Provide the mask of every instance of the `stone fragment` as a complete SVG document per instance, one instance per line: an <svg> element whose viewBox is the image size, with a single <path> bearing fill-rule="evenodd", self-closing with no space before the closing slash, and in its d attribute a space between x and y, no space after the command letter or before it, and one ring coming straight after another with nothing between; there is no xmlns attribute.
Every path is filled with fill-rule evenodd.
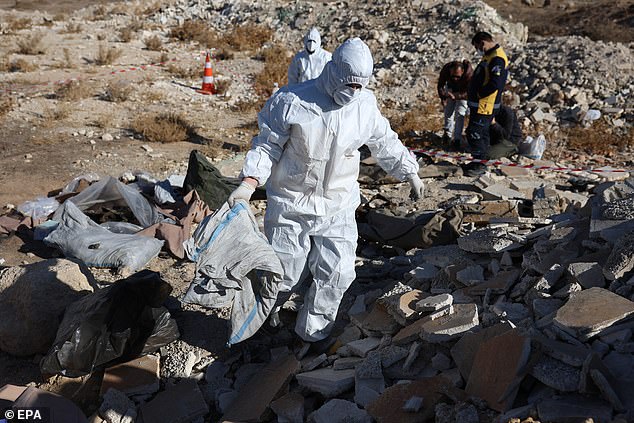
<svg viewBox="0 0 634 423"><path fill-rule="evenodd" d="M410 347L405 361L403 365L403 371L408 372L414 362L418 357L422 344L418 342L413 342Z"/></svg>
<svg viewBox="0 0 634 423"><path fill-rule="evenodd" d="M330 398L334 397L348 390L354 386L355 369L343 370L334 370L330 368L322 368L311 372L301 373L296 375L297 380L300 385L313 391L321 393L325 397Z"/></svg>
<svg viewBox="0 0 634 423"><path fill-rule="evenodd" d="M384 335L394 335L401 327L391 315L385 311L384 307L378 304L374 304L370 312L364 312L356 315L350 316L352 322L367 336L376 337L380 337Z"/></svg>
<svg viewBox="0 0 634 423"><path fill-rule="evenodd" d="M591 350L583 346L577 346L551 339L541 335L534 335L533 339L538 342L543 352L556 359L571 366L577 367L581 367L591 353Z"/></svg>
<svg viewBox="0 0 634 423"><path fill-rule="evenodd" d="M155 355L146 355L118 365L107 368L104 375L101 387L101 395L105 394L111 387L129 396L137 395L152 394L159 390L159 372L160 358Z"/></svg>
<svg viewBox="0 0 634 423"><path fill-rule="evenodd" d="M451 368L451 359L439 351L438 353L433 356L431 360L432 368L439 371L447 370L447 369Z"/></svg>
<svg viewBox="0 0 634 423"><path fill-rule="evenodd" d="M427 297L421 300L416 303L416 310L424 313L427 312L431 312L439 310L451 305L453 302L453 296L450 294L442 294L439 295Z"/></svg>
<svg viewBox="0 0 634 423"><path fill-rule="evenodd" d="M439 268L432 264L428 263L423 263L414 269L410 271L407 275L409 275L411 283L416 284L421 284L426 282L430 282L439 272Z"/></svg>
<svg viewBox="0 0 634 423"><path fill-rule="evenodd" d="M407 324L409 319L413 319L418 316L414 305L425 295L419 290L415 290L408 286L409 289L403 293L398 293L384 296L379 298L378 300L385 308L390 315L392 315L397 322L403 325ZM402 289L397 292L403 291Z"/></svg>
<svg viewBox="0 0 634 423"><path fill-rule="evenodd" d="M218 360L216 360L207 366L205 373L205 379L208 383L212 383L220 378L223 378L229 370L229 366L223 362Z"/></svg>
<svg viewBox="0 0 634 423"><path fill-rule="evenodd" d="M137 416L136 406L132 401L128 399L126 395L116 389L110 388L103 397L103 401L99 409L99 415L108 423L134 423Z"/></svg>
<svg viewBox="0 0 634 423"><path fill-rule="evenodd" d="M375 419L377 423L389 423L393 422L406 423L418 423L428 421L434 418L434 406L441 401L444 397L448 397L454 401L464 401L467 397L464 392L454 387L447 379L438 376L431 378L424 378L404 384L396 384L388 388L374 401L365 408L369 414ZM405 402L413 397L418 397L423 398L423 405L418 413L413 413L402 409Z"/></svg>
<svg viewBox="0 0 634 423"><path fill-rule="evenodd" d="M49 259L32 264L5 268L0 270L0 349L14 356L28 356L36 354L46 354L55 339L62 314L67 306L93 290L90 283L93 278L88 269L78 263L64 259Z"/></svg>
<svg viewBox="0 0 634 423"><path fill-rule="evenodd" d="M463 250L474 253L496 253L516 249L521 247L523 242L523 238L511 234L503 228L485 228L473 232L457 239L458 245Z"/></svg>
<svg viewBox="0 0 634 423"><path fill-rule="evenodd" d="M314 357L315 356L308 358L305 362L305 364L302 364L302 371L305 371L304 372L313 370L320 366L325 362L327 361L327 354L323 353L321 355Z"/></svg>
<svg viewBox="0 0 634 423"><path fill-rule="evenodd" d="M368 337L370 338L365 338L351 342L346 345L353 354L359 357L366 357L367 354L378 347L382 339L373 337Z"/></svg>
<svg viewBox="0 0 634 423"><path fill-rule="evenodd" d="M556 326L581 340L587 340L602 330L627 317L634 313L634 302L633 302L602 288L595 287L572 294L567 303L559 309L553 321Z"/></svg>
<svg viewBox="0 0 634 423"><path fill-rule="evenodd" d="M454 308L454 313L437 319L428 321L423 324L421 328L421 338L428 342L436 343L437 342L445 342L456 338L460 336L464 333L477 326L479 323L477 308L476 304L457 304L453 306Z"/></svg>
<svg viewBox="0 0 634 423"><path fill-rule="evenodd" d="M502 323L486 328L476 333L467 333L462 336L451 349L451 355L464 379L468 381L475 357L481 344L488 340L504 333L512 329L511 325L507 323Z"/></svg>
<svg viewBox="0 0 634 423"><path fill-rule="evenodd" d="M572 263L568 265L567 271L572 281L577 283L585 289L596 287L605 287L605 280L601 266L597 263L579 263Z"/></svg>
<svg viewBox="0 0 634 423"><path fill-rule="evenodd" d="M309 416L309 421L316 423L372 423L372 419L365 410L360 409L355 403L340 399L332 399L327 402L321 407Z"/></svg>
<svg viewBox="0 0 634 423"><path fill-rule="evenodd" d="M333 364L333 370L339 370L354 369L359 363L363 362L363 358L357 357L344 357L336 360Z"/></svg>
<svg viewBox="0 0 634 423"><path fill-rule="evenodd" d="M615 280L621 277L634 268L634 230L620 237L614 245L613 249L608 258L603 270L605 278L609 280Z"/></svg>
<svg viewBox="0 0 634 423"><path fill-rule="evenodd" d="M502 294L508 291L516 282L520 274L520 269L512 269L510 270L502 271L498 272L495 276L474 286L468 287L463 290L464 293L470 296L475 296L484 295L488 289L493 294Z"/></svg>
<svg viewBox="0 0 634 423"><path fill-rule="evenodd" d="M382 366L385 368L389 367L408 356L408 349L395 345L390 345L380 350Z"/></svg>
<svg viewBox="0 0 634 423"><path fill-rule="evenodd" d="M195 380L191 379L183 379L176 384L161 392L149 402L142 404L140 408L143 420L147 422L154 421L168 421L178 423L183 423L191 421L203 416L209 412L208 408L200 391Z"/></svg>
<svg viewBox="0 0 634 423"><path fill-rule="evenodd" d="M238 396L231 404L223 415L223 421L262 421L262 416L271 402L299 369L301 365L293 355L281 358L268 364L253 377L243 386L239 389Z"/></svg>
<svg viewBox="0 0 634 423"><path fill-rule="evenodd" d="M460 282L465 285L470 286L476 285L484 281L484 269L478 265L469 266L461 270L456 273L456 279Z"/></svg>
<svg viewBox="0 0 634 423"><path fill-rule="evenodd" d="M277 423L302 423L304 420L304 399L299 393L291 392L270 403L270 407L277 416Z"/></svg>
<svg viewBox="0 0 634 423"><path fill-rule="evenodd" d="M546 399L537 404L537 408L540 421L545 422L584 421L590 418L597 422L610 422L612 419L612 407L603 401L576 394L559 397L556 399Z"/></svg>
<svg viewBox="0 0 634 423"><path fill-rule="evenodd" d="M550 298L537 298L532 301L532 307L536 320L556 312L563 304L562 300Z"/></svg>
<svg viewBox="0 0 634 423"><path fill-rule="evenodd" d="M455 406L455 416L456 422L467 423L479 423L480 419L476 407L472 404L462 403Z"/></svg>
<svg viewBox="0 0 634 423"><path fill-rule="evenodd" d="M503 200L522 199L526 199L526 196L522 193L518 191L514 190L503 184L495 184L485 188L481 190L484 200Z"/></svg>
<svg viewBox="0 0 634 423"><path fill-rule="evenodd" d="M535 364L531 370L531 375L544 384L562 392L577 392L581 376L580 370L548 356L544 354Z"/></svg>
<svg viewBox="0 0 634 423"><path fill-rule="evenodd" d="M502 302L497 302L491 309L494 313L500 317L501 319L510 321L516 324L525 319L529 317L530 313L527 307L522 304L518 303Z"/></svg>
<svg viewBox="0 0 634 423"><path fill-rule="evenodd" d="M511 408L517 394L520 383L523 378L523 369L529 359L531 348L529 339L519 334L518 330L509 330L482 343L475 356L466 387L466 392L485 400L490 407L500 412L504 412Z"/></svg>
<svg viewBox="0 0 634 423"><path fill-rule="evenodd" d="M416 396L414 396L409 399L408 399L403 407L403 410L408 412L415 413L419 412L423 405L423 398Z"/></svg>
<svg viewBox="0 0 634 423"><path fill-rule="evenodd" d="M367 358L355 368L355 402L360 406L365 407L382 393L385 388L385 382L382 371L381 359L381 355L377 350L369 353Z"/></svg>

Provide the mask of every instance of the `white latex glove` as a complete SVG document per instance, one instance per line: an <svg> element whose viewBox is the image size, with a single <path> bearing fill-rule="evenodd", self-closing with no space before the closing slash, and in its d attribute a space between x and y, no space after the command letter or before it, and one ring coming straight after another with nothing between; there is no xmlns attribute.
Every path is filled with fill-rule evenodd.
<svg viewBox="0 0 634 423"><path fill-rule="evenodd" d="M413 175L409 180L411 188L410 196L415 200L419 200L423 198L425 189L424 184L418 176L419 175Z"/></svg>
<svg viewBox="0 0 634 423"><path fill-rule="evenodd" d="M240 185L231 193L227 200L230 207L234 206L236 200L241 199L249 202L250 199L255 190L255 187L246 181L242 181Z"/></svg>

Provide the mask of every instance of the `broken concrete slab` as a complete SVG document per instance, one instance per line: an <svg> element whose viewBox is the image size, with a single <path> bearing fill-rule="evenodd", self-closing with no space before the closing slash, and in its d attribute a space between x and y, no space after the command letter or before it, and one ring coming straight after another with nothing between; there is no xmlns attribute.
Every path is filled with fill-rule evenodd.
<svg viewBox="0 0 634 423"><path fill-rule="evenodd" d="M485 400L490 407L501 412L509 410L512 406L525 373L525 367L529 359L531 350L530 339L522 335L516 330L509 330L482 343L475 356L466 387L466 392Z"/></svg>
<svg viewBox="0 0 634 423"><path fill-rule="evenodd" d="M351 321L367 336L376 337L380 337L384 335L394 335L402 326L379 304L374 304L370 311L350 316Z"/></svg>
<svg viewBox="0 0 634 423"><path fill-rule="evenodd" d="M440 310L452 305L453 301L453 296L450 294L439 294L441 295L431 296L427 297L421 300L416 303L416 310L424 313L428 312L432 312Z"/></svg>
<svg viewBox="0 0 634 423"><path fill-rule="evenodd" d="M482 201L476 204L463 204L457 207L463 212L463 223L471 223L482 224L489 223L490 218L499 217L519 217L519 201L515 200L510 201Z"/></svg>
<svg viewBox="0 0 634 423"><path fill-rule="evenodd" d="M333 366L333 370L339 370L354 369L359 363L363 362L363 358L357 357L343 357L334 361Z"/></svg>
<svg viewBox="0 0 634 423"><path fill-rule="evenodd" d="M475 357L481 344L492 338L502 334L512 329L511 325L507 323L502 323L483 329L476 333L467 333L462 336L451 349L451 355L464 379L468 381Z"/></svg>
<svg viewBox="0 0 634 423"><path fill-rule="evenodd" d="M567 303L559 309L553 321L556 326L573 336L583 341L587 340L604 329L629 316L634 313L634 302L626 299L605 289L595 287L572 294Z"/></svg>
<svg viewBox="0 0 634 423"><path fill-rule="evenodd" d="M505 228L485 228L472 232L465 236L458 238L457 242L459 247L466 251L474 253L495 253L512 250L522 247L524 241L522 237L509 233Z"/></svg>
<svg viewBox="0 0 634 423"><path fill-rule="evenodd" d="M477 265L473 265L464 268L456 273L456 280L464 285L469 286L473 286L485 281L484 280L484 270L482 266Z"/></svg>
<svg viewBox="0 0 634 423"><path fill-rule="evenodd" d="M454 313L434 320L426 321L421 327L421 331L420 335L423 340L433 343L441 342L445 342L456 338L479 325L478 312L476 304L453 304Z"/></svg>
<svg viewBox="0 0 634 423"><path fill-rule="evenodd" d="M562 392L577 392L579 385L582 372L578 369L546 355L542 355L534 365L530 371L531 375L544 384Z"/></svg>
<svg viewBox="0 0 634 423"><path fill-rule="evenodd" d="M424 378L404 384L396 384L388 388L374 401L366 408L369 414L375 419L377 423L389 423L393 422L406 423L420 423L428 421L434 417L434 406L438 403L445 397L457 402L466 400L467 396L464 392L456 388L445 378L438 376L431 378ZM418 397L423 398L423 406L418 413L413 413L406 411L403 407L411 397Z"/></svg>
<svg viewBox="0 0 634 423"><path fill-rule="evenodd" d="M156 393L159 389L159 373L160 357L156 355L146 355L118 365L107 368L104 375L101 387L101 396L111 388L113 388L129 396L151 394Z"/></svg>
<svg viewBox="0 0 634 423"><path fill-rule="evenodd" d="M523 199L530 199L524 193L514 190L503 184L499 183L497 184L491 185L485 188L481 189L484 200L500 200Z"/></svg>
<svg viewBox="0 0 634 423"><path fill-rule="evenodd" d="M484 295L489 289L491 294L504 294L516 283L520 274L520 269L510 269L512 270L501 271L491 278L477 285L466 288L462 290L467 296L475 296Z"/></svg>
<svg viewBox="0 0 634 423"><path fill-rule="evenodd" d="M313 391L319 393L328 398L331 398L345 392L354 386L355 369L343 370L334 370L330 368L322 368L311 372L301 373L296 375L297 380L300 385Z"/></svg>
<svg viewBox="0 0 634 423"><path fill-rule="evenodd" d="M612 251L609 256L603 269L603 273L608 280L615 280L621 277L634 268L634 230L620 237L615 243Z"/></svg>
<svg viewBox="0 0 634 423"><path fill-rule="evenodd" d="M410 271L405 275L408 277L411 284L420 284L432 281L436 276L440 270L437 266L429 263L423 263Z"/></svg>
<svg viewBox="0 0 634 423"><path fill-rule="evenodd" d="M199 389L195 380L191 379L182 379L181 381L161 392L149 402L142 404L140 408L143 420L147 422L154 421L168 421L176 423L185 423L194 420L207 414L209 410Z"/></svg>
<svg viewBox="0 0 634 423"><path fill-rule="evenodd" d="M290 355L272 362L262 369L243 386L238 390L238 397L231 404L224 414L222 420L226 421L257 422L262 420L262 416L271 402L277 395L280 391L291 379L300 368L300 364L294 356Z"/></svg>
<svg viewBox="0 0 634 423"><path fill-rule="evenodd" d="M355 393L354 400L359 406L366 407L372 401L378 397L385 390L385 382L382 371L381 358L380 352L376 351L372 351L362 363L355 368Z"/></svg>
<svg viewBox="0 0 634 423"><path fill-rule="evenodd" d="M270 407L276 415L278 423L302 423L304 420L304 397L297 393L291 392L270 403Z"/></svg>
<svg viewBox="0 0 634 423"><path fill-rule="evenodd" d="M562 396L556 399L545 399L537 405L538 414L541 421L548 422L562 422L585 421L590 418L597 423L607 423L612 421L612 407L603 401L576 394Z"/></svg>
<svg viewBox="0 0 634 423"><path fill-rule="evenodd" d="M397 362L407 357L408 353L408 349L395 345L387 345L389 346L380 349L381 358L382 366L386 368L391 366Z"/></svg>
<svg viewBox="0 0 634 423"><path fill-rule="evenodd" d="M599 287L603 288L605 285L605 280L601 266L597 263L577 262L569 264L566 270L572 282L575 282L582 286L585 290L594 287Z"/></svg>
<svg viewBox="0 0 634 423"><path fill-rule="evenodd" d="M548 315L555 313L564 303L562 300L551 298L537 298L532 301L532 308L536 319L540 319Z"/></svg>
<svg viewBox="0 0 634 423"><path fill-rule="evenodd" d="M351 343L346 344L351 353L359 357L365 357L371 351L375 349L380 345L381 339L374 337L365 338L350 342Z"/></svg>
<svg viewBox="0 0 634 423"><path fill-rule="evenodd" d="M372 423L372 419L365 410L360 409L355 403L341 399L332 399L325 403L324 405L314 412L310 414L308 421L316 423Z"/></svg>
<svg viewBox="0 0 634 423"><path fill-rule="evenodd" d="M412 289L410 286L402 285L408 288L407 290L397 287L378 299L377 302L383 305L388 313L393 316L396 321L402 325L407 325L409 320L415 319L418 315L415 309L416 302L423 298L425 294L421 290Z"/></svg>
<svg viewBox="0 0 634 423"><path fill-rule="evenodd" d="M318 356L313 356L307 357L302 360L302 364L301 368L303 372L310 371L315 369L320 366L327 361L327 354L323 353Z"/></svg>
<svg viewBox="0 0 634 423"><path fill-rule="evenodd" d="M551 339L538 333L531 336L539 345L542 351L550 356L571 366L577 367L581 367L591 353L593 352L584 346L577 346Z"/></svg>

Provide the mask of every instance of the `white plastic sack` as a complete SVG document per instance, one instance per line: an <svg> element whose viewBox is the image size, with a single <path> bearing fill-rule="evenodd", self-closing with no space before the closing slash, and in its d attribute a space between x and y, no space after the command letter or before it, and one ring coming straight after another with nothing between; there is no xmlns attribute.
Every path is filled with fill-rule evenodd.
<svg viewBox="0 0 634 423"><path fill-rule="evenodd" d="M129 207L141 226L145 228L161 221L162 217L153 205L152 205L136 190L124 184L112 177L107 177L92 185L77 195L67 200L66 202L73 202L79 210L87 210L96 205L112 204L124 206L125 204ZM58 210L53 217L54 220L60 220L60 210Z"/></svg>
<svg viewBox="0 0 634 423"><path fill-rule="evenodd" d="M190 240L183 244L188 257L196 263L196 276L182 301L197 304L212 308L226 307L231 306L231 331L228 345L236 344L252 336L262 325L274 307L279 289L280 277L283 270L279 259L266 238L258 229L258 225L247 203L239 199L231 209L226 202L212 215L206 217L201 223Z"/></svg>
<svg viewBox="0 0 634 423"><path fill-rule="evenodd" d="M165 242L154 238L137 235L123 234L116 234L92 221L72 202L66 201L60 208L59 226L43 240L47 245L55 247L61 250L65 256L77 258L90 266L99 267L123 269L134 271L141 269L153 258L157 256Z"/></svg>
<svg viewBox="0 0 634 423"><path fill-rule="evenodd" d="M50 214L54 212L59 208L60 204L54 198L50 197L37 197L36 199L31 201L27 201L19 205L17 209L22 215L33 218L35 220L45 218Z"/></svg>
<svg viewBox="0 0 634 423"><path fill-rule="evenodd" d="M531 136L527 136L526 139L521 142L519 146L519 154L523 156L528 158L537 160L542 158L544 152L546 147L546 140L543 134L541 134L534 140Z"/></svg>

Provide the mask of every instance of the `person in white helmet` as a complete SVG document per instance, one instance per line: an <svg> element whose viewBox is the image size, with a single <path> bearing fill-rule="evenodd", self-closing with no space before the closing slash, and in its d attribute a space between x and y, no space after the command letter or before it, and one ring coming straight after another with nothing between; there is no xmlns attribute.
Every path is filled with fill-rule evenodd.
<svg viewBox="0 0 634 423"><path fill-rule="evenodd" d="M298 84L305 81L317 78L321 73L326 63L330 61L332 56L331 53L321 48L321 37L319 31L315 28L311 28L309 32L304 37L304 49L295 55L290 64L288 70L288 85Z"/></svg>
<svg viewBox="0 0 634 423"><path fill-rule="evenodd" d="M230 206L237 199L249 200L257 185L266 185L268 203L264 223L265 233L281 261L284 273L280 292L288 293L311 272L313 279L297 317L295 331L304 341L313 342L326 338L332 329L342 297L355 278L355 261L358 234L355 219L355 210L361 202L358 179L360 160L359 148L366 144L383 169L401 181L410 181L412 197L423 198L424 186L417 174L419 167L415 158L401 142L379 110L374 94L365 88L373 73L373 59L368 46L358 37L346 41L335 50L332 59L317 79L299 85L282 88L267 101L258 116L260 132L253 140L251 150L247 153L241 174L242 183L228 198Z"/></svg>

